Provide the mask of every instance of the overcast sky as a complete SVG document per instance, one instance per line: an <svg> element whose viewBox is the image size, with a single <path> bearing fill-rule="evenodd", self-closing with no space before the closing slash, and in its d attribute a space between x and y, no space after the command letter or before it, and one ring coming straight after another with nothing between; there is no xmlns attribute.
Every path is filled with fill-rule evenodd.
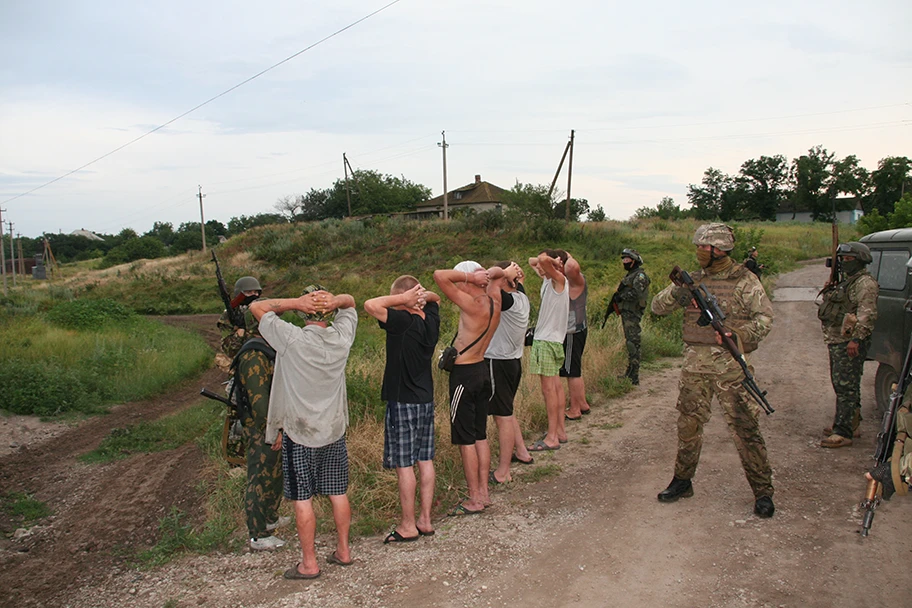
<svg viewBox="0 0 912 608"><path fill-rule="evenodd" d="M128 226L144 233L156 221L199 221L198 186L203 187L206 218L226 222L233 216L271 212L278 197L330 186L341 175L343 151L355 168L403 176L442 193L441 131L446 129L449 190L472 182L475 175L507 189L518 181L550 184L571 129L576 129L572 193L620 220L668 195L685 207L687 183L699 183L707 166L735 174L744 160L781 153L792 159L818 143L841 157L855 153L870 170L885 156L912 154L912 3L907 0L764 2L671 2L448 0L404 0L90 167L27 195L9 200L112 151L387 4L390 0L277 1L187 0L158 2L9 0L0 2L0 205L16 231L28 236L82 228L113 234ZM560 183L566 188L566 165Z"/></svg>

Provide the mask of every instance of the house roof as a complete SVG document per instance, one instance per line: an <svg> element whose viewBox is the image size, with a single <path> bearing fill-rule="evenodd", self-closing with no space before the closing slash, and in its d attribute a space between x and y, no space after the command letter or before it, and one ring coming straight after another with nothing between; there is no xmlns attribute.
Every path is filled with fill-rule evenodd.
<svg viewBox="0 0 912 608"><path fill-rule="evenodd" d="M453 190L448 193L448 205L460 205L458 206L487 203L501 203L503 200L503 194L506 190L488 182L479 180L462 187ZM433 208L443 205L443 194L436 197L420 203L416 206L419 210L423 208ZM459 198L455 197L458 192L460 194Z"/></svg>
<svg viewBox="0 0 912 608"><path fill-rule="evenodd" d="M96 234L90 231L83 229L71 231L70 235L77 236L81 236L93 240L100 241L104 241L104 239Z"/></svg>
<svg viewBox="0 0 912 608"><path fill-rule="evenodd" d="M836 203L837 209L844 210L848 208L855 210L862 210L861 202L858 197L850 196L836 197ZM778 208L776 213L806 213L811 212L811 209L801 208L793 209L791 200L783 199Z"/></svg>

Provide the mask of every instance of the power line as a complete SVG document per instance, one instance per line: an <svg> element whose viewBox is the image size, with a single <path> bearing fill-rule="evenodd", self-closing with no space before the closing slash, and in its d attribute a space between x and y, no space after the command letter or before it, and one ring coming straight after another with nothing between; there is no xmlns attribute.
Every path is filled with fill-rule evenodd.
<svg viewBox="0 0 912 608"><path fill-rule="evenodd" d="M187 111L95 159L79 167L34 188L5 200L1 204L13 201L61 180L102 160L160 130L216 100L295 58L304 53L344 32L396 4L402 0L392 0L391 2L310 45L222 92L201 103Z"/></svg>

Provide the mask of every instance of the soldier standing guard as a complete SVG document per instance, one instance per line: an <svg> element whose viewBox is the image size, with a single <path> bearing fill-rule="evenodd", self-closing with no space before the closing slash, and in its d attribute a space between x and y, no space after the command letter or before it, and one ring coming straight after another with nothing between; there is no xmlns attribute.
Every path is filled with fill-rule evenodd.
<svg viewBox="0 0 912 608"><path fill-rule="evenodd" d="M683 339L686 344L677 407L678 450L673 480L657 497L660 502L671 502L693 495L692 479L698 464L702 447L704 425L711 418L711 401L714 394L718 399L733 435L745 474L755 497L754 513L763 519L774 515L772 473L758 421L760 409L741 384L744 374L738 363L721 344L721 339L712 327L699 325L700 312L693 304L691 290L671 284L652 299L652 313L665 316L679 307L684 307ZM696 255L702 269L693 275L694 284L702 284L717 298L719 306L726 316L725 326L746 357L771 330L773 316L771 303L757 277L742 265L734 263L729 254L735 245L732 229L721 223L701 225L695 232L693 242L697 248Z"/></svg>
<svg viewBox="0 0 912 608"><path fill-rule="evenodd" d="M219 319L218 326L222 333L222 351L233 360L231 368L237 383L236 396L243 409L242 423L247 446L246 451L247 482L245 493L245 506L250 550L258 551L278 549L285 543L271 534L273 530L290 522L290 517L278 517L283 485L281 451L273 449L265 439L270 393L273 378L275 353L259 333L258 322L248 310L249 303L261 298L262 289L257 279L249 276L238 279L234 287L233 300L243 293L244 297L239 306L245 320L245 327L234 327L226 310Z"/></svg>
<svg viewBox="0 0 912 608"><path fill-rule="evenodd" d="M628 356L628 365L624 375L634 385L640 384L638 375L640 364L641 321L647 302L650 280L642 268L643 261L637 250L627 248L622 251L621 256L623 266L627 273L620 283L612 300L617 304L625 337Z"/></svg>
<svg viewBox="0 0 912 608"><path fill-rule="evenodd" d="M860 385L864 362L871 343L871 335L877 316L876 304L879 290L878 282L867 272L866 265L873 262L869 247L857 241L838 245L836 263L841 270L843 278L835 284L827 284L824 288L818 312L829 353L831 380L836 396L836 408L833 426L824 429L825 438L820 445L825 448L837 448L851 446L861 420Z"/></svg>

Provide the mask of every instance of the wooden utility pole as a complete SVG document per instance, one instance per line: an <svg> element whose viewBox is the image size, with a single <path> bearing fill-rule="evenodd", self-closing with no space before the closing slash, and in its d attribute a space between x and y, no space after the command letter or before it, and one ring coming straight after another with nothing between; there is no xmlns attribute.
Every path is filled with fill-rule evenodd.
<svg viewBox="0 0 912 608"><path fill-rule="evenodd" d="M556 172L548 192L549 200L554 189L561 170L564 162L570 149L570 141L565 146L563 154Z"/></svg>
<svg viewBox="0 0 912 608"><path fill-rule="evenodd" d="M7 222L9 230L10 243L11 263L12 279L13 287L16 287L16 271L15 264L16 266L15 252L13 240L13 226L12 222L8 220Z"/></svg>
<svg viewBox="0 0 912 608"><path fill-rule="evenodd" d="M20 276L24 277L25 273L25 267L22 248L21 238L21 234L17 232L17 243L19 262Z"/></svg>
<svg viewBox="0 0 912 608"><path fill-rule="evenodd" d="M446 150L448 146L445 139L445 131L442 131L442 142L438 142L438 146L442 148L443 166L443 219L448 221L448 198L447 177L447 173Z"/></svg>
<svg viewBox="0 0 912 608"><path fill-rule="evenodd" d="M205 225L203 205L203 199L206 195L201 192L201 186L200 184L198 196L200 205L201 228L202 242L202 250L205 255L207 248L206 244Z"/></svg>
<svg viewBox="0 0 912 608"><path fill-rule="evenodd" d="M567 186L567 192L565 221L570 222L571 185L572 175L573 150L574 146L575 130L571 130L569 145L568 177Z"/></svg>
<svg viewBox="0 0 912 608"><path fill-rule="evenodd" d="M343 166L345 174L345 181L347 197L348 209L348 217L352 217L351 198L351 193L348 170L348 163L345 152L343 155Z"/></svg>
<svg viewBox="0 0 912 608"><path fill-rule="evenodd" d="M0 272L2 272L3 282L3 291L4 295L7 295L7 281L5 261L5 256L3 246L3 231L2 212L7 211L0 208Z"/></svg>

